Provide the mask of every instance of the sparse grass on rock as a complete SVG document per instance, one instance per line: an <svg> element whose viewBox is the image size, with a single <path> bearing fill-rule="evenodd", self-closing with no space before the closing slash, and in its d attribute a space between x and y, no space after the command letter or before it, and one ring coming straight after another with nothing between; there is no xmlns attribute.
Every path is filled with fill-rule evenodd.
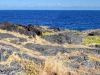
<svg viewBox="0 0 100 75"><path fill-rule="evenodd" d="M100 44L100 36L86 36L83 41L84 41L85 44L90 44L95 43L96 44Z"/></svg>
<svg viewBox="0 0 100 75"><path fill-rule="evenodd" d="M70 39L68 39L65 38L68 36L63 37L64 38L67 40L64 41L65 43L60 44L58 43L48 41L43 38L42 38L39 36L37 36L33 38L28 38L30 37L16 32L4 30L0 29L0 33L2 34L2 36L0 35L0 37L3 39L0 39L0 50L5 50L4 55L5 56L9 56L6 61L0 62L0 66L3 65L3 66L5 65L7 67L6 65L9 65L11 69L10 63L15 62L23 68L21 69L18 65L19 72L23 71L26 72L20 75L93 75L100 74L100 64L99 66L100 60L100 53L99 48L95 49L97 48L89 49L91 48L87 46L89 45L84 45L86 44L91 44L93 43L100 44L100 36L91 36L85 35L83 38L83 42L86 43L84 44L80 44L81 43L75 44L71 43L71 44L66 42L65 41ZM54 36L54 35L58 37L55 38L59 38L62 41L62 36L70 34L70 38L72 38L75 40L71 42L74 42L78 40L79 42L82 42L82 41L79 41L79 39L77 34L81 35L81 32L68 30L69 31L48 32L44 32L43 31L42 36L46 36L48 38L49 35L51 39L51 35ZM38 59L42 59L44 61L39 64L34 61L38 61ZM6 35L4 34L9 34L13 36L15 37L9 37ZM62 33L66 32L66 34L62 35L60 34ZM9 51L13 52L10 55L9 53L8 55ZM97 50L98 50L98 54L94 52ZM3 73L4 71L5 73L5 75L7 75L7 74L4 69ZM80 66L77 68L77 63ZM98 65L94 64L97 62L98 62ZM92 64L93 68L87 66L91 66ZM9 69L5 70L8 72L9 72ZM98 69L94 67L97 66L98 66ZM46 30L46 28L43 28L43 30ZM16 70L16 66L12 66L15 68ZM74 34L72 34L68 33L70 32ZM2 37L5 35L7 37ZM72 67L76 67L76 68L70 68ZM1 70L2 68L0 67L0 71ZM75 36L71 36L75 34ZM55 40L53 37L52 40L53 38L55 42ZM31 60L34 59L36 60ZM15 74L17 73L16 71ZM60 35L58 35L59 33ZM83 62L83 66L82 64ZM15 65L14 63L13 65ZM13 71L15 71L14 69ZM1 75L1 71L0 74Z"/></svg>
<svg viewBox="0 0 100 75"><path fill-rule="evenodd" d="M42 32L42 36L50 36L54 34L51 32Z"/></svg>

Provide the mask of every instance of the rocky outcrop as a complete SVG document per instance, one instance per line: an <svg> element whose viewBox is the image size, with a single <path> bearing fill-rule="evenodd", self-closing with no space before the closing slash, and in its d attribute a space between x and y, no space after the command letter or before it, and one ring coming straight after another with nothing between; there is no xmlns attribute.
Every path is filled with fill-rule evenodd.
<svg viewBox="0 0 100 75"><path fill-rule="evenodd" d="M10 34L4 33L0 33L0 39L11 38L16 38L16 36Z"/></svg>
<svg viewBox="0 0 100 75"><path fill-rule="evenodd" d="M14 62L12 62L9 67L9 65L0 65L0 75L26 75L25 71L23 69L18 63Z"/></svg>
<svg viewBox="0 0 100 75"><path fill-rule="evenodd" d="M85 33L85 35L90 36L100 36L100 29L98 28L99 29L89 30L82 31L82 33Z"/></svg>
<svg viewBox="0 0 100 75"><path fill-rule="evenodd" d="M6 61L9 57L11 55L12 55L13 52L18 52L19 50L19 49L10 45L4 44L5 43L0 43L0 62Z"/></svg>
<svg viewBox="0 0 100 75"><path fill-rule="evenodd" d="M3 64L3 65L0 63L0 75L26 75L26 74L22 67L24 65L29 67L28 71L29 70L31 70L30 68L31 67L23 63L27 63L34 67L34 66L29 63L35 63L33 64L39 65L43 64L44 67L45 63L45 60L52 57L56 57L54 58L58 61L63 61L64 66L68 68L71 68L71 70L77 71L82 69L86 71L85 68L85 67L89 69L86 73L91 73L93 72L89 70L96 69L94 70L99 69L100 71L100 62L99 58L100 54L100 46L99 44L91 45L89 46L82 43L82 37L85 36L85 37L90 36L99 36L99 32L94 33L90 33L90 32L86 34L76 33L69 31L62 31L58 28L47 28L43 30L43 28L38 25L35 25L31 24L27 26L22 25L18 24L13 24L9 22L7 22L5 23L0 24L0 28L2 32L0 32L0 62L1 62L9 62L7 63L8 64ZM12 34L8 32L9 33L5 32L3 34L3 30L18 32L18 33L27 35L32 38L33 39L26 38L21 36L21 37L16 35L14 36L12 32ZM40 36L44 39L48 41L53 42L51 43L45 42L45 44L41 44L45 41L43 40L42 43L41 43L36 40L35 42L34 40L38 38L33 38L31 37L35 37L36 35ZM52 33L50 36L46 35L48 36L43 35L43 32L47 32L54 33L54 36ZM11 60L14 55L16 59L21 59L21 61L12 60L9 63L10 58ZM81 74L84 75L95 75L93 74ZM54 43L58 43L59 44L50 45ZM56 75L55 71L53 74ZM69 46L74 46L72 47L68 47ZM38 40L41 41L42 39ZM31 42L31 40L33 41L34 42ZM65 44L66 42L67 44L67 45ZM80 45L81 43L83 45ZM69 75L71 75L70 72ZM79 47L76 46L78 46L79 44ZM65 45L66 47L64 47ZM51 62L52 64L52 61Z"/></svg>
<svg viewBox="0 0 100 75"><path fill-rule="evenodd" d="M53 46L43 45L31 43L27 43L24 47L28 49L37 51L41 52L42 55L47 56L53 56L57 54L58 52L65 53L70 53L74 51L78 51L83 52L89 53L87 52L94 54L98 54L99 55L100 54L100 50L98 49L94 49L80 48L67 48L59 46ZM83 58L83 60L86 59L88 59L86 55L83 54L82 57L81 57L78 59Z"/></svg>
<svg viewBox="0 0 100 75"><path fill-rule="evenodd" d="M42 32L57 32L61 30L58 28L52 28L50 27L45 30L43 30L43 28L38 25L34 24L25 25L19 24L13 24L9 22L4 22L6 23L1 23L0 25L0 29L7 30L7 31L11 31L18 32L18 33L28 35L30 37L35 37L37 34L38 36L42 35Z"/></svg>
<svg viewBox="0 0 100 75"><path fill-rule="evenodd" d="M69 66L71 69L80 69L81 66L91 68L95 68L95 66L96 66L94 62L92 62L88 56L88 55L82 53L79 55L75 56L71 56L68 58L72 61L70 63L66 63L68 67Z"/></svg>
<svg viewBox="0 0 100 75"><path fill-rule="evenodd" d="M42 33L41 29L38 25L34 25L32 24L27 26L19 24L11 24L10 22L6 22L1 24L0 25L0 29L11 31L18 32L21 34L23 34L27 35L31 37L35 37L37 35L42 35Z"/></svg>
<svg viewBox="0 0 100 75"><path fill-rule="evenodd" d="M10 40L10 43L16 44L20 44L28 41L26 40L28 39L22 38L17 38L19 39Z"/></svg>
<svg viewBox="0 0 100 75"><path fill-rule="evenodd" d="M81 36L78 35L71 32L63 32L65 33L55 34L57 35L45 36L41 37L48 41L55 43L64 44L64 43L73 44L82 44L82 40Z"/></svg>
<svg viewBox="0 0 100 75"><path fill-rule="evenodd" d="M90 36L100 36L100 30L94 30L92 31L91 31L87 34Z"/></svg>

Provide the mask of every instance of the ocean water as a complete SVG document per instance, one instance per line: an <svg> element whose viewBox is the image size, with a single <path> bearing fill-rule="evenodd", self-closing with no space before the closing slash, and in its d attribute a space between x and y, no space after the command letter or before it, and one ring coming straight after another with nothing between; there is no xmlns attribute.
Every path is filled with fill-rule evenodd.
<svg viewBox="0 0 100 75"><path fill-rule="evenodd" d="M4 22L9 21L15 24L21 24L25 25L32 24L37 24L43 26L47 26L54 27L62 29L81 30L79 31L83 30L98 29L100 29L100 11L98 10L0 10L0 22Z"/></svg>

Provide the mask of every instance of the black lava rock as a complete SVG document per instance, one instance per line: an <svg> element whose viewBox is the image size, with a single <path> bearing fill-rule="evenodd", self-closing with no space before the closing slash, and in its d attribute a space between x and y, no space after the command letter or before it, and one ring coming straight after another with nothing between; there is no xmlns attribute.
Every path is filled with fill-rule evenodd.
<svg viewBox="0 0 100 75"><path fill-rule="evenodd" d="M48 41L55 43L64 44L62 43L75 44L82 44L82 40L81 36L78 35L73 33L74 32L64 32L66 33L55 34L57 35L45 36L41 37Z"/></svg>

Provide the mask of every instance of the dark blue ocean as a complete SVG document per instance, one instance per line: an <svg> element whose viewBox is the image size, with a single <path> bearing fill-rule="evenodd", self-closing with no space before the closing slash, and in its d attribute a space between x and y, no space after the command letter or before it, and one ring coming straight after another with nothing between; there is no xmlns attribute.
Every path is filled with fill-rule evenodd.
<svg viewBox="0 0 100 75"><path fill-rule="evenodd" d="M83 30L96 29L100 29L100 11L98 10L0 10L0 22L4 22L9 21L15 24L21 24L25 25L32 24L37 24L43 26L47 26L59 28L64 29L79 30Z"/></svg>

